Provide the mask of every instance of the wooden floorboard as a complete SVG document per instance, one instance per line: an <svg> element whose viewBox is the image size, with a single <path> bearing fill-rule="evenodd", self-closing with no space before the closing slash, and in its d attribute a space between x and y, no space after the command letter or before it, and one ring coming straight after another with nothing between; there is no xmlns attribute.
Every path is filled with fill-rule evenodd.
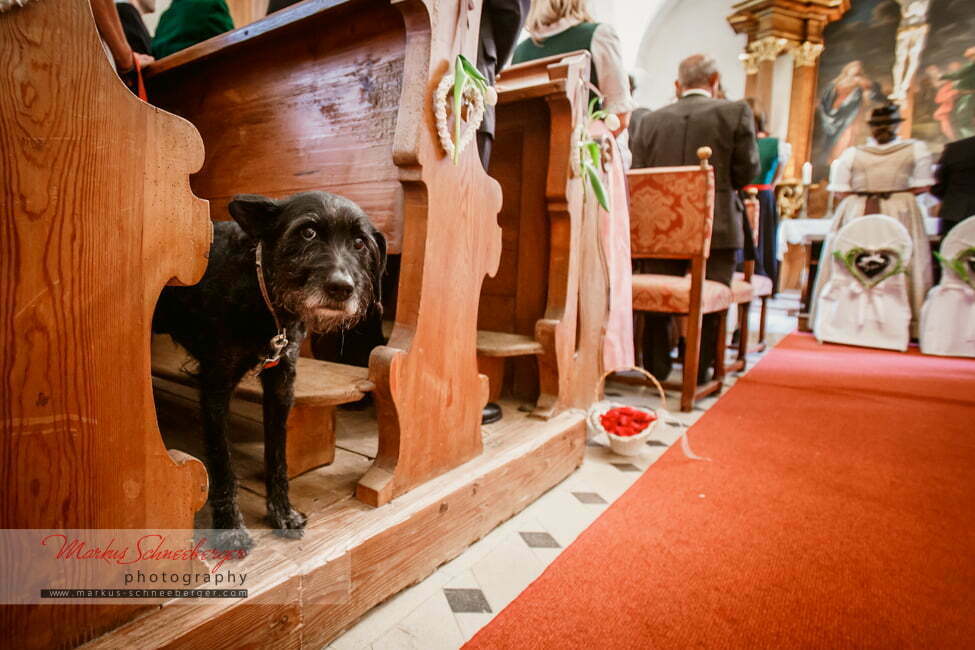
<svg viewBox="0 0 975 650"><path fill-rule="evenodd" d="M307 473L291 481L293 504L310 517L304 539L286 540L275 537L263 522L263 486L250 469L261 447L247 434L233 446L244 488L239 497L245 520L258 544L258 551L232 568L253 576L247 601L187 604L175 600L86 645L92 648L141 647L250 647L257 637L263 647L321 647L377 604L433 572L571 473L582 462L586 434L583 412L570 410L543 422L517 410L518 402L503 402L505 418L484 428L484 452L478 457L379 508L372 508L353 498L356 483L372 462L366 455L340 449L333 464ZM369 427L376 427L361 413L341 413L340 443L343 435L363 446ZM194 426L166 406L159 420L174 440L180 435L192 438Z"/></svg>

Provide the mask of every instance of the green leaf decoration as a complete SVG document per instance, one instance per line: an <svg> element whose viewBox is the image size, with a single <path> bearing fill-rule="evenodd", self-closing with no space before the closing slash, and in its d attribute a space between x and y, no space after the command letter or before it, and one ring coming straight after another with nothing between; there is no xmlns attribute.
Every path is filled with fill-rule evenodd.
<svg viewBox="0 0 975 650"><path fill-rule="evenodd" d="M592 139L579 141L581 167L585 173L584 177L592 188L599 204L606 211L610 211L608 194L598 171L602 166L602 152L598 143ZM605 111L595 109L600 99L597 95L590 99L588 106L588 118L586 128L595 120L605 119L608 115Z"/></svg>
<svg viewBox="0 0 975 650"><path fill-rule="evenodd" d="M591 141L584 144L594 167L598 169L601 164L601 152L598 143Z"/></svg>
<svg viewBox="0 0 975 650"><path fill-rule="evenodd" d="M461 138L461 113L463 105L463 95L468 84L473 84L482 94L487 92L487 80L474 64L459 53L455 59L454 68L453 103L454 125L454 152L451 160L457 165L459 154L458 144Z"/></svg>
<svg viewBox="0 0 975 650"><path fill-rule="evenodd" d="M597 168L590 161L583 159L582 166L585 171L598 203L606 211L610 211L608 196L603 185Z"/></svg>
<svg viewBox="0 0 975 650"><path fill-rule="evenodd" d="M487 79L483 75L471 61L461 54L459 54L457 58L461 66L463 66L468 75L480 85L486 86Z"/></svg>
<svg viewBox="0 0 975 650"><path fill-rule="evenodd" d="M898 274L906 272L900 253L890 249L869 250L861 247L855 247L844 254L840 251L833 251L833 256L838 260L843 263L849 273L863 286L868 289L876 286L888 278ZM868 277L856 265L856 261L859 256L868 253L882 253L896 260L893 270L889 269L885 272L875 277Z"/></svg>
<svg viewBox="0 0 975 650"><path fill-rule="evenodd" d="M934 255L943 268L950 269L964 282L975 289L975 279L968 265L968 259L975 259L975 246L962 251L953 259L949 259L945 257L938 252L934 252Z"/></svg>

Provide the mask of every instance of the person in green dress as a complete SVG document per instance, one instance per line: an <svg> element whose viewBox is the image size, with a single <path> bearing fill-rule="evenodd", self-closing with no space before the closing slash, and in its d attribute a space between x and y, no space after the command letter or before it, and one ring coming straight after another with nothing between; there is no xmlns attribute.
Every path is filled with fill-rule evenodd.
<svg viewBox="0 0 975 650"><path fill-rule="evenodd" d="M589 125L590 135L596 138L606 138L610 147L604 182L609 198L609 210L599 210L599 235L609 276L608 313L602 343L602 362L604 371L634 367L634 359L629 215L627 203L625 169L629 167L631 158L626 142L630 114L636 106L630 94L628 75L623 64L619 38L611 26L595 22L587 9L586 0L533 0L525 27L531 36L515 48L513 63L520 63L581 50L589 51L592 61L590 80L602 95L602 110L609 114L605 121L595 120Z"/></svg>
<svg viewBox="0 0 975 650"><path fill-rule="evenodd" d="M161 16L152 41L152 53L155 58L159 59L233 29L234 24L225 0L173 0L170 6Z"/></svg>
<svg viewBox="0 0 975 650"><path fill-rule="evenodd" d="M525 27L532 37L522 41L515 49L512 60L515 64L573 51L584 50L590 52L592 59L591 81L603 95L602 109L617 116L620 125L612 131L616 137L626 130L631 113L637 106L631 97L628 75L623 64L619 38L612 26L594 21L586 8L586 0L534 0Z"/></svg>

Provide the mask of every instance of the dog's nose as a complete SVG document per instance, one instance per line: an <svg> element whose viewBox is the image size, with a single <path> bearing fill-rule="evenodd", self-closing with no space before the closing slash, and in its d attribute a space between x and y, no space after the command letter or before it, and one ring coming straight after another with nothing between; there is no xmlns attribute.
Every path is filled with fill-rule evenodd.
<svg viewBox="0 0 975 650"><path fill-rule="evenodd" d="M349 298L352 294L354 290L354 284L352 278L345 272L336 271L330 274L325 283L325 293L332 299L338 301L343 301Z"/></svg>

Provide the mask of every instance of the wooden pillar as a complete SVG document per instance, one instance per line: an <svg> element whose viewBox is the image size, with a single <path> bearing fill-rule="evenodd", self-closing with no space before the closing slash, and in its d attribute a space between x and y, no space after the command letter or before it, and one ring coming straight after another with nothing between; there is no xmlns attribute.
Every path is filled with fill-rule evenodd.
<svg viewBox="0 0 975 650"><path fill-rule="evenodd" d="M795 62L790 100L790 119L787 139L793 147L793 155L786 169L785 177L792 178L798 176L803 163L811 158L812 133L815 116L816 100L815 96L818 78L818 58L823 48L822 44L807 41L793 51Z"/></svg>
<svg viewBox="0 0 975 650"><path fill-rule="evenodd" d="M784 110L784 106L775 106L773 102L774 67L777 56L790 51L795 60L789 107L789 125L787 139L793 146L793 156L786 170L786 177L795 176L810 155L812 130L815 113L815 96L818 72L817 61L823 47L822 31L825 25L840 18L850 7L850 0L741 0L733 5L734 13L727 18L734 31L748 35L748 44L741 58L747 72L746 95L758 98L770 122L777 111Z"/></svg>
<svg viewBox="0 0 975 650"><path fill-rule="evenodd" d="M756 97L762 110L765 112L767 125L771 125L772 113L777 110L773 103L774 71L776 54L774 58L763 60L759 66L759 72L757 76L757 93Z"/></svg>
<svg viewBox="0 0 975 650"><path fill-rule="evenodd" d="M791 49L791 43L787 39L771 36L751 41L741 59L748 73L746 84L746 96L753 97L757 100L760 108L766 115L767 122L771 121L775 107L773 103L773 94L775 62L779 55Z"/></svg>
<svg viewBox="0 0 975 650"><path fill-rule="evenodd" d="M745 88L745 97L758 97L758 70L756 67L754 72L747 72Z"/></svg>

